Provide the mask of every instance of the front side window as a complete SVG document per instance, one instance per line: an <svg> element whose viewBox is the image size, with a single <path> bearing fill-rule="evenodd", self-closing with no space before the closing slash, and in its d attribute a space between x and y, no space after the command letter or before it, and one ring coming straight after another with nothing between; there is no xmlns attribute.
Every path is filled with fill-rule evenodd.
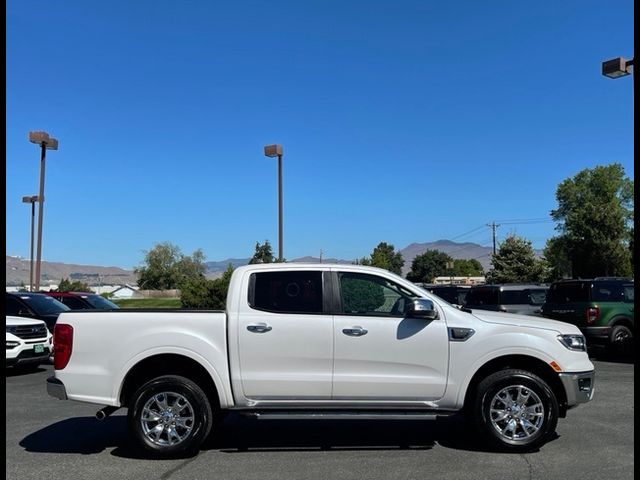
<svg viewBox="0 0 640 480"><path fill-rule="evenodd" d="M260 272L252 274L251 282L252 286L249 291L249 303L252 308L277 313L302 313L317 314L323 312L323 302L322 271L288 271L286 272Z"/></svg>
<svg viewBox="0 0 640 480"><path fill-rule="evenodd" d="M342 313L350 315L379 316L396 316L403 317L409 305L416 295L402 287L382 277L364 274L343 272L339 273L341 300L342 298Z"/></svg>
<svg viewBox="0 0 640 480"><path fill-rule="evenodd" d="M539 290L530 290L528 296L530 306L531 305L541 305L545 304L547 291L544 289Z"/></svg>
<svg viewBox="0 0 640 480"><path fill-rule="evenodd" d="M634 287L633 285L629 286L630 285L623 286L624 290L624 298L625 302L634 303Z"/></svg>

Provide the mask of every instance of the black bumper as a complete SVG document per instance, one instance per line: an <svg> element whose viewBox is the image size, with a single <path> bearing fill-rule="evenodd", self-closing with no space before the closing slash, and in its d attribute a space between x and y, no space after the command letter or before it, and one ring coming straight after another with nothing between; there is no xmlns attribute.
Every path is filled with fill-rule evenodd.
<svg viewBox="0 0 640 480"><path fill-rule="evenodd" d="M17 357L11 358L6 358L6 367L10 367L18 365L37 364L47 363L51 354L49 349L45 347L45 350L41 353L35 353L34 350L26 350L20 353Z"/></svg>

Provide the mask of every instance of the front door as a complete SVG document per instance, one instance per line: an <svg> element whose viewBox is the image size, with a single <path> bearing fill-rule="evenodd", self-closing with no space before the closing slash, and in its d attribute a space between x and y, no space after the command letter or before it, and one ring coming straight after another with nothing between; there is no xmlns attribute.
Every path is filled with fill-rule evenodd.
<svg viewBox="0 0 640 480"><path fill-rule="evenodd" d="M251 274L249 290L248 308L239 315L238 330L241 381L244 395L247 399L260 400L327 400L331 398L333 355L333 316L324 313L323 300L323 271L294 271L259 271Z"/></svg>
<svg viewBox="0 0 640 480"><path fill-rule="evenodd" d="M449 344L447 328L441 312L438 320L405 318L404 311L416 295L387 277L339 270L333 277L339 284L341 310L334 318L334 338L335 346L333 392L333 400L345 400L426 401L438 399L444 395L447 377Z"/></svg>

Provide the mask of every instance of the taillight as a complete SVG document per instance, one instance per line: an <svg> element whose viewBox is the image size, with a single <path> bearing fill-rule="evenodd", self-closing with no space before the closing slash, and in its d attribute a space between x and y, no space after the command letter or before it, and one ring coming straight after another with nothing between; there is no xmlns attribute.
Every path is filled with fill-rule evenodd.
<svg viewBox="0 0 640 480"><path fill-rule="evenodd" d="M71 357L73 341L73 328L71 325L63 324L56 324L54 330L54 368L57 370L61 370L66 367Z"/></svg>
<svg viewBox="0 0 640 480"><path fill-rule="evenodd" d="M600 314L600 310L599 307L591 307L586 309L585 313L586 321L587 324L592 324L596 322L599 318Z"/></svg>

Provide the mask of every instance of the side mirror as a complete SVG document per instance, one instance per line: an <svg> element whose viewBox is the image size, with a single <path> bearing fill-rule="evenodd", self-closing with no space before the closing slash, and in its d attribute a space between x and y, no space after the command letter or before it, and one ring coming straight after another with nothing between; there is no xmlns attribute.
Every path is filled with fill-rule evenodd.
<svg viewBox="0 0 640 480"><path fill-rule="evenodd" d="M436 310L432 301L427 299L414 299L413 302L409 304L407 312L407 318L416 318L428 320L434 320L438 318L438 314Z"/></svg>

